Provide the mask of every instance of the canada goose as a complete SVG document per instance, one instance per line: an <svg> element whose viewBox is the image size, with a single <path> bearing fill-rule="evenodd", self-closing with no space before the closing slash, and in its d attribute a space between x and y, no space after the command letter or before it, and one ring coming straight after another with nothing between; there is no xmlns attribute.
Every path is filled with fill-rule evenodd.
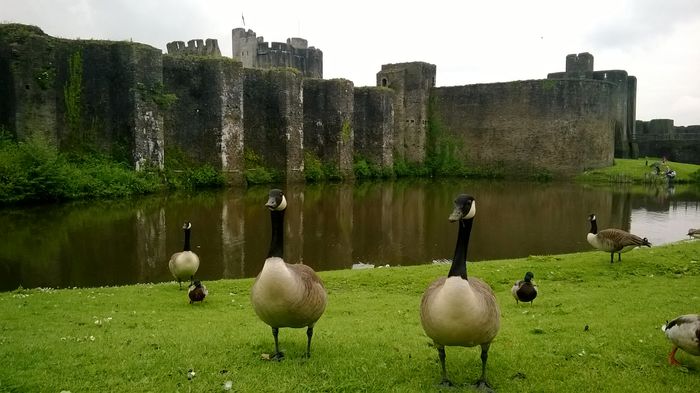
<svg viewBox="0 0 700 393"><path fill-rule="evenodd" d="M184 242L183 251L175 253L172 255L169 261L169 268L171 273L177 280L182 290L182 280L188 280L192 281L194 276L198 269L200 262L197 254L191 251L190 241L191 229L192 226L190 222L185 222L183 226L184 236Z"/></svg>
<svg viewBox="0 0 700 393"><path fill-rule="evenodd" d="M602 251L610 253L610 262L613 263L613 259L614 253L618 253L618 261L621 261L621 253L629 251L637 247L643 246L652 247L647 238L643 238L619 229L612 228L599 231L597 229L596 214L590 214L588 218L591 224L591 228L587 236L587 241L595 248Z"/></svg>
<svg viewBox="0 0 700 393"><path fill-rule="evenodd" d="M459 228L454 257L447 277L438 278L429 286L422 297L420 313L422 326L428 337L432 339L438 351L442 372L442 385L452 385L447 376L445 364L445 346L462 346L469 347L481 345L482 374L476 384L481 388L490 386L486 379L486 365L490 344L497 334L500 326L500 311L493 292L489 285L474 277L467 277L466 260L469 240L476 209L474 197L462 194L458 196L454 203L454 210L449 217L450 222L458 222Z"/></svg>
<svg viewBox="0 0 700 393"><path fill-rule="evenodd" d="M188 296L190 300L190 304L193 304L195 302L199 302L203 301L208 294L208 290L207 290L206 286L199 281L194 281L190 286L188 292Z"/></svg>
<svg viewBox="0 0 700 393"><path fill-rule="evenodd" d="M696 356L700 356L700 314L687 314L678 317L662 326L662 329L667 337L673 344L673 348L668 356L668 360L671 365L681 365L675 358L675 353L679 347L688 353Z"/></svg>
<svg viewBox="0 0 700 393"><path fill-rule="evenodd" d="M700 238L700 229L689 228L687 235L691 238Z"/></svg>
<svg viewBox="0 0 700 393"><path fill-rule="evenodd" d="M532 304L533 301L536 297L538 292L537 287L532 281L535 275L531 272L527 272L523 280L518 280L513 286L511 290L512 294L518 304L518 301L529 302Z"/></svg>
<svg viewBox="0 0 700 393"><path fill-rule="evenodd" d="M251 291L251 298L254 310L260 319L271 327L275 344L275 352L272 358L280 361L284 355L279 349L278 340L279 328L287 327L296 328L307 327L307 347L306 356L310 358L310 349L314 326L325 310L327 299L326 291L321 280L310 266L302 264L288 264L283 259L284 212L287 206L287 202L282 190L274 189L269 192L269 197L265 206L270 210L272 229L272 234L268 256L261 271L256 278Z"/></svg>

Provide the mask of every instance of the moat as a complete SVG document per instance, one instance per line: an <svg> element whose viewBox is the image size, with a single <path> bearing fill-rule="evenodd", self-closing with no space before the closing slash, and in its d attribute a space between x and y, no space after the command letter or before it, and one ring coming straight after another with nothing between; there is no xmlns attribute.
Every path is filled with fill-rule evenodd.
<svg viewBox="0 0 700 393"><path fill-rule="evenodd" d="M476 196L478 208L468 259L473 261L586 251L592 249L584 239L589 227L586 215L596 212L601 227L618 227L647 238L655 245L684 240L689 227L700 227L700 190L697 186L655 187L594 187L570 183L469 182L465 180L415 181L291 186L285 190L289 203L286 215L285 259L291 262L300 260L320 271L351 268L356 263L394 266L422 264L452 258L456 228L447 219L455 195L464 191ZM189 220L193 225L192 237L193 249L202 258L198 277L203 280L254 277L261 268L269 246L269 212L264 208L268 187L257 187L186 195L155 196L129 201L97 201L23 208L3 208L5 239L0 245L0 291L14 290L18 287L88 287L172 281L167 265L170 255L182 249L182 222ZM601 267L608 257L600 254Z"/></svg>

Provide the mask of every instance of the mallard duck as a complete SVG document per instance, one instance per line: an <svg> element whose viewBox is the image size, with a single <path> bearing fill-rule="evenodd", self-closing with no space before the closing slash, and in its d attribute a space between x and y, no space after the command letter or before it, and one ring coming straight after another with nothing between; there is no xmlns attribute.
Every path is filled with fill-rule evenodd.
<svg viewBox="0 0 700 393"><path fill-rule="evenodd" d="M298 328L307 327L307 347L306 356L310 358L310 349L314 326L325 310L327 299L326 290L321 280L311 267L300 263L296 264L286 263L283 258L284 213L287 206L287 201L282 190L274 189L269 192L268 201L265 206L270 210L272 227L272 233L269 252L262 269L256 278L251 291L251 298L254 310L260 319L271 327L275 344L275 352L271 357L276 360L281 360L284 355L279 349L278 340L279 329L285 327Z"/></svg>
<svg viewBox="0 0 700 393"><path fill-rule="evenodd" d="M598 231L597 226L596 218L595 214L590 214L588 218L591 224L591 228L587 236L587 241L595 248L602 251L610 253L610 262L613 263L613 259L614 253L618 253L618 261L621 261L621 253L627 252L637 247L646 246L651 248L651 244L647 238L643 238L620 229L611 228Z"/></svg>
<svg viewBox="0 0 700 393"><path fill-rule="evenodd" d="M689 228L687 235L691 238L700 238L700 229Z"/></svg>
<svg viewBox="0 0 700 393"><path fill-rule="evenodd" d="M183 226L184 236L184 242L183 251L175 253L172 255L169 261L169 267L170 271L180 285L180 289L182 289L182 281L187 280L192 281L194 276L198 269L200 263L199 258L195 253L191 251L190 241L192 224L189 222L185 222Z"/></svg>
<svg viewBox="0 0 700 393"><path fill-rule="evenodd" d="M207 290L206 286L199 281L194 281L190 286L188 292L188 296L190 300L190 304L203 301L208 294L208 290Z"/></svg>
<svg viewBox="0 0 700 393"><path fill-rule="evenodd" d="M466 260L469 241L477 204L472 196L463 194L458 196L454 202L454 210L449 217L449 222L458 222L458 233L454 256L447 276L435 280L427 289L423 295L420 310L421 322L426 335L432 339L438 351L442 372L442 385L453 385L447 377L445 362L445 346L481 346L482 373L476 385L482 388L491 388L486 378L486 366L490 344L497 334L500 326L500 311L493 292L489 285L475 277L468 277Z"/></svg>
<svg viewBox="0 0 700 393"><path fill-rule="evenodd" d="M681 365L675 358L676 351L680 348L691 355L700 356L700 314L689 314L682 315L663 325L662 329L669 340L673 343L673 347L668 356L668 360L671 365Z"/></svg>
<svg viewBox="0 0 700 393"><path fill-rule="evenodd" d="M518 304L518 301L528 302L532 303L538 294L537 287L532 281L535 275L531 272L527 272L523 280L516 281L511 290L512 294Z"/></svg>

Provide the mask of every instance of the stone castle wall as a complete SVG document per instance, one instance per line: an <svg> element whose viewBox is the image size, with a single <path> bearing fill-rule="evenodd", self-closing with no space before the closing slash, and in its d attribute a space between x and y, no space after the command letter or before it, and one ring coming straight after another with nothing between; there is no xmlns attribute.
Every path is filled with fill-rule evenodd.
<svg viewBox="0 0 700 393"><path fill-rule="evenodd" d="M249 159L258 161L286 176L288 181L298 181L303 179L303 123L302 78L301 74L291 69L274 69L270 70L254 69L244 69L244 126L245 152Z"/></svg>
<svg viewBox="0 0 700 393"><path fill-rule="evenodd" d="M612 165L614 154L614 128L615 113L611 106L611 100L615 87L612 83L592 80L533 80L504 83L482 84L452 87L433 88L431 106L432 136L438 153L452 155L461 162L476 167L499 166L516 173L544 170L554 173L576 173L587 169Z"/></svg>
<svg viewBox="0 0 700 393"><path fill-rule="evenodd" d="M428 150L446 154L467 165L506 168L515 172L545 171L568 174L612 164L613 157L635 153L631 146L637 146L641 155L650 149L641 138L649 127L635 122L636 79L623 71L593 71L593 56L585 53L567 56L566 72L549 74L549 79L435 88L436 65L420 62L383 65L377 76L377 87L354 88L351 81L307 78L287 56L289 68L249 68L257 62L258 50L294 51L310 50L305 39L291 38L284 44L267 44L251 30L236 29L240 60L204 54L206 46L194 40L193 47L204 51L188 57L178 43L170 56L146 45L123 42L62 40L47 36L38 28L20 25L0 25L0 95L10 98L0 100L0 125L21 140L40 133L67 149L87 143L133 164L137 169L147 165L162 166L164 154L176 153L197 163L207 163L227 173L232 184L242 182L245 169L255 162L276 171L289 181L303 180L304 149L338 170L346 179L352 177L353 156L367 160L371 164L390 171L395 162L424 163ZM666 156L691 157L697 149L686 152L680 146ZM163 98L171 93L178 99L164 105ZM695 128L689 127L683 135L695 135ZM671 125L673 136L681 132Z"/></svg>
<svg viewBox="0 0 700 393"><path fill-rule="evenodd" d="M436 69L435 65L423 62L413 62L409 63L391 64L382 65L381 71L377 73L377 86L387 87L395 91L394 114L394 153L396 157L411 163L422 163L425 159L428 118L428 104L431 90L435 85L435 79Z"/></svg>
<svg viewBox="0 0 700 393"><path fill-rule="evenodd" d="M303 143L305 152L312 153L324 163L333 167L345 178L353 178L353 121L354 105L353 82L343 79L325 80L319 79L304 79L303 88L303 100L304 134Z"/></svg>
<svg viewBox="0 0 700 393"><path fill-rule="evenodd" d="M615 157L628 158L632 156L632 137L634 133L636 114L636 78L623 70L614 70L594 71L593 67L594 59L590 53L586 53L572 54L566 56L566 72L549 73L547 79L589 79L613 82L614 86L612 101L615 117Z"/></svg>
<svg viewBox="0 0 700 393"><path fill-rule="evenodd" d="M635 142L638 147L638 157L665 157L671 161L698 164L700 164L700 125L686 126L674 126L674 121L670 119L655 119L650 121L637 121L636 124Z"/></svg>
<svg viewBox="0 0 700 393"><path fill-rule="evenodd" d="M230 183L239 184L243 182L243 69L241 63L228 58L218 57L187 57L164 55L163 60L163 77L165 90L176 95L177 99L165 114L165 153L179 156L184 154L188 160L198 163L206 163L226 174Z"/></svg>
<svg viewBox="0 0 700 393"><path fill-rule="evenodd" d="M354 89L354 111L353 116L354 148L355 154L366 160L371 164L383 169L392 169L394 162L393 148L394 144L394 110L395 94L393 90L381 87L363 87Z"/></svg>
<svg viewBox="0 0 700 393"><path fill-rule="evenodd" d="M162 84L162 58L160 50L139 43L104 41L63 40L46 35L37 27L13 24L0 25L0 86L3 104L0 108L0 125L20 140L39 134L53 141L64 150L97 149L118 159L130 163L138 170L147 165L163 167L163 124L162 109L157 98Z"/></svg>

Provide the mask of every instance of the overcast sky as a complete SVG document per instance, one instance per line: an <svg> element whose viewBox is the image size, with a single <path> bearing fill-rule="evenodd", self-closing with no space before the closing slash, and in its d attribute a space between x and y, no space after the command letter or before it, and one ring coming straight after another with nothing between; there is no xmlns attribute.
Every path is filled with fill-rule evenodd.
<svg viewBox="0 0 700 393"><path fill-rule="evenodd" d="M437 86L449 86L546 78L547 72L564 71L566 54L585 52L593 53L595 70L623 69L638 78L637 119L671 118L678 125L700 125L700 0L589 0L585 1L551 0L430 1L420 2L355 0L338 2L330 0L243 1L224 0L0 0L0 21L38 25L49 35L67 38L131 40L151 45L166 52L166 42L216 38L224 56L231 56L231 29L238 27L250 28L267 41L285 42L288 37L301 37L323 52L324 78L346 78L358 86L373 86L382 64L424 60L437 66Z"/></svg>

